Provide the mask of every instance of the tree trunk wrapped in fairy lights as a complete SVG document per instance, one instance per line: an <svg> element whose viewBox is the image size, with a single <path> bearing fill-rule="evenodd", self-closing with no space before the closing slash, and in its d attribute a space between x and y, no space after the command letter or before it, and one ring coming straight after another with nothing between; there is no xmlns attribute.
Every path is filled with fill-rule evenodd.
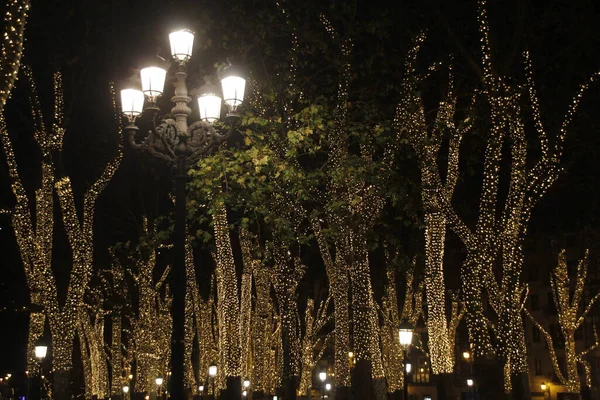
<svg viewBox="0 0 600 400"><path fill-rule="evenodd" d="M317 218L311 218L312 225L326 270L329 283L329 288L334 304L334 319L335 329L333 333L334 337L334 370L335 374L334 381L336 385L336 394L345 399L349 398L349 393L344 393L350 387L350 365L348 361L348 355L351 351L350 342L349 305L348 297L349 279L345 263L340 253L336 253L335 260L333 260L326 240L322 231L321 224Z"/></svg>
<svg viewBox="0 0 600 400"><path fill-rule="evenodd" d="M271 277L272 272L269 266L262 264L258 264L253 270L253 274L255 285L256 297L254 310L252 320L253 364L253 373L251 378L253 383L253 390L256 396L264 396L265 394L272 393L269 376L273 370L269 365L271 337L273 332L272 321L273 310L270 299ZM249 250L247 241L248 237L242 234L243 249L246 248L245 252Z"/></svg>
<svg viewBox="0 0 600 400"><path fill-rule="evenodd" d="M494 72L489 37L489 27L485 0L479 0L479 18L482 40L483 88L481 92L489 108L489 128L483 166L483 180L478 219L474 229L470 229L455 212L451 204L450 194L440 181L437 167L430 162L425 165L434 178L430 189L432 209L443 213L446 222L460 238L467 249L467 256L462 269L464 302L466 307L470 341L473 348L476 376L481 394L491 399L501 397L502 386L498 384L502 369L498 364L500 360L490 363L486 361L498 356L509 364L514 396L519 399L529 398L528 375L523 321L520 314L524 292L521 276L523 265L523 242L534 206L558 177L566 131L589 83L597 79L598 73L582 86L569 109L552 148L540 117L539 103L533 82L529 57L525 52L526 83L520 86L511 84L509 79L499 76ZM414 76L411 90L406 92L399 108L400 126L413 136L427 132L422 102L416 88L417 80ZM535 163L528 159L525 132L525 122L528 118L521 107L521 95L529 95L532 115L538 135L541 158ZM503 203L498 195L503 144L510 145L510 175L509 190ZM485 293L498 316L496 340L492 340L488 319L484 311ZM501 261L502 266L500 282L496 282L493 267ZM468 115L462 123L469 125ZM496 211L503 208L501 216ZM414 64L409 72L414 73ZM509 381L504 386L511 386ZM493 373L488 373L490 367Z"/></svg>
<svg viewBox="0 0 600 400"><path fill-rule="evenodd" d="M384 374L379 343L379 327L372 290L367 245L367 237L385 203L383 191L383 185L388 175L393 158L396 143L391 141L384 151L382 159L378 163L376 175L380 180L376 183L367 183L364 178L344 170L348 167L352 169L352 160L359 160L367 165L374 165L371 146L367 143L361 143L360 154L354 156L349 149L349 106L348 95L351 66L352 42L348 39L341 39L331 23L322 14L321 21L335 42L341 43L340 72L333 126L328 133L329 135L331 179L328 183L326 220L327 228L332 230L336 256L335 263L344 266L337 269L338 279L343 279L343 274L348 274L351 291L351 305L353 318L352 333L356 366L353 371L352 387L355 396L366 399L372 398L373 380L384 384ZM347 364L348 350L336 348L336 368L344 369L342 361ZM385 390L378 386L375 390L377 396L385 396ZM334 307L338 307L335 302L340 297L334 293Z"/></svg>
<svg viewBox="0 0 600 400"><path fill-rule="evenodd" d="M310 397L310 391L312 386L313 370L316 365L322 357L328 345L331 334L327 334L322 339L319 335L323 327L331 320L332 314L328 314L328 310L331 296L319 304L318 309L315 310L315 300L308 298L305 313L305 332L301 344L301 376L299 390L299 395Z"/></svg>
<svg viewBox="0 0 600 400"><path fill-rule="evenodd" d="M258 259L252 256L252 239L248 231L242 228L239 233L243 260L243 270L241 284L240 317L239 331L241 352L241 373L244 379L250 378L253 367L252 342L252 301L253 279L253 273L260 263Z"/></svg>
<svg viewBox="0 0 600 400"><path fill-rule="evenodd" d="M90 399L96 396L99 398L106 398L109 392L107 356L104 347L104 310L96 310L91 317L92 321L85 311L80 314L80 320L77 330L80 343L82 360L84 367L85 398Z"/></svg>
<svg viewBox="0 0 600 400"><path fill-rule="evenodd" d="M392 393L400 391L403 387L403 351L398 339L398 328L401 322L398 307L398 302L394 271L388 265L388 269L386 273L387 280L383 297L381 309L383 316L383 323L380 329L380 335L382 344L383 356L383 364L388 386L388 391ZM390 257L386 257L388 261Z"/></svg>
<svg viewBox="0 0 600 400"><path fill-rule="evenodd" d="M227 215L227 211L223 202L219 200L215 200L213 215L216 251L214 255L216 264L217 302L219 325L219 343L221 368L228 393L225 397L230 398L240 391L241 394L240 357L239 316L240 307L235 263L232 250Z"/></svg>
<svg viewBox="0 0 600 400"><path fill-rule="evenodd" d="M70 376L74 339L85 291L92 274L94 213L96 201L115 173L122 156L120 143L116 157L107 166L103 173L83 195L82 216L77 212L70 178L56 175L55 168L62 169L60 161L55 164L54 157L60 157L65 130L63 124L63 104L62 79L59 73L54 74L54 119L51 129L44 122L37 93L30 68L25 73L30 83L35 138L42 152L41 172L41 187L35 192L34 208L30 208L30 201L20 179L11 142L2 116L0 134L8 163L13 192L16 198L16 204L13 214L13 224L27 279L32 292L43 309L49 324L52 341L52 350L54 397L59 400L70 399ZM59 296L51 264L54 227L54 215L53 186L58 198L64 227L73 256L68 289L64 302L59 302ZM119 128L121 120L114 99L114 91L111 86L115 116ZM33 324L34 330L39 331L39 324ZM36 335L30 335L30 340L34 340ZM42 321L36 315L36 322ZM31 342L27 348L33 348Z"/></svg>
<svg viewBox="0 0 600 400"><path fill-rule="evenodd" d="M199 376L199 383L205 386L205 393L209 393L212 388L211 383L208 378L208 371L209 367L213 362L217 362L219 358L219 348L218 313L216 304L215 279L213 274L211 279L208 299L206 301L198 297L198 303L194 304L195 325L197 330L196 334L198 338L199 348L199 358L198 362Z"/></svg>
<svg viewBox="0 0 600 400"><path fill-rule="evenodd" d="M0 114L3 114L4 108L17 79L23 53L24 35L30 4L30 0L10 0L5 3L6 10L4 16L2 42L0 52L0 74L3 78L0 82Z"/></svg>
<svg viewBox="0 0 600 400"><path fill-rule="evenodd" d="M301 357L299 315L297 307L297 298L296 289L306 270L306 266L302 264L299 258L291 254L289 245L280 240L275 240L271 247L274 262L273 285L275 291L281 324L281 330L283 369L282 383L285 399L296 399L296 389L298 381Z"/></svg>
<svg viewBox="0 0 600 400"><path fill-rule="evenodd" d="M169 369L172 320L170 312L171 302L171 296L166 282L170 270L169 265L164 269L158 280L154 279L157 267L157 248L155 242L155 227L150 225L145 217L143 223L143 231L144 237L149 245L144 243L140 244L133 254L126 259L128 263L136 268L126 268L114 255L112 273L115 290L121 290L121 297L137 296L137 302L129 301L137 304L137 309L129 316L128 331L131 337L128 352L135 362L135 392L148 394L156 392L156 377L167 378ZM126 285L125 274L129 274L133 282L133 287L129 289ZM116 385L114 371L113 365L113 389ZM125 371L126 376L134 371ZM113 338L118 334L113 331ZM122 352L117 358L122 357Z"/></svg>
<svg viewBox="0 0 600 400"><path fill-rule="evenodd" d="M578 351L576 347L575 333L584 323L588 314L600 296L600 292L582 303L587 275L588 257L589 252L586 251L584 257L579 261L574 281L569 276L565 250L562 250L558 257L558 263L551 272L550 281L553 299L557 312L558 320L564 343L565 364L561 365L558 360L552 336L548 332L532 315L528 310L524 309L525 313L533 323L542 333L547 343L554 372L561 384L565 386L569 393L580 393L581 384L577 366L579 363L583 366L585 373L584 387L592 387L590 362L585 357L598 348L600 344L595 324L593 327L594 341L588 348ZM561 366L565 369L563 374Z"/></svg>
<svg viewBox="0 0 600 400"><path fill-rule="evenodd" d="M424 36L420 35L406 62L406 75L402 84L405 100L401 102L397 110L398 131L402 134L406 133L409 141L417 154L421 171L421 196L424 210L425 246L425 290L428 320L427 327L431 367L441 399L452 398L452 384L450 375L454 372L454 350L449 341L450 337L443 263L447 222L444 214L435 204L436 188L442 188L444 197L450 202L458 179L458 165L460 146L463 136L472 126L472 120L469 116L457 127L454 121L456 102L456 96L454 92L452 70L450 74L446 98L440 102L433 128L428 130L422 111L415 111L422 108L422 102L417 93L418 78L415 74L416 58ZM446 132L450 136L449 141L445 182L442 184L438 162L438 158Z"/></svg>

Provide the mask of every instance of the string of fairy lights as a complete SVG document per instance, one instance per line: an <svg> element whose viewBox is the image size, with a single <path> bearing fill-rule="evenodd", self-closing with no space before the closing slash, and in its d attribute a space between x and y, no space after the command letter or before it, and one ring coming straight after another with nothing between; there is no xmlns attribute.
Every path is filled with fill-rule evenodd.
<svg viewBox="0 0 600 400"><path fill-rule="evenodd" d="M456 103L451 75L446 99L440 103L433 134L428 135L422 101L417 93L416 56L425 37L420 35L409 56L403 96L395 120L399 135L409 133L420 156L425 213L427 324L433 373L451 373L454 365L454 344L457 327L465 312L475 357L498 352L508 360L509 375L528 372L524 326L520 312L525 288L520 278L523 267L523 242L533 207L558 177L566 133L585 91L600 75L596 72L574 97L552 148L540 116L529 54L525 54L526 85L510 85L493 73L486 0L479 0L479 11L485 96L490 105L491 130L485 153L484 172L478 222L474 230L470 230L451 208L451 200L458 178L459 152L462 136L472 124L467 119L457 128L454 121ZM33 304L44 306L44 313L31 312L28 351L29 365L34 365L33 345L42 334L47 316L53 340L53 371L71 369L74 334L80 334L87 393L103 397L109 392L107 363L102 359L104 323L84 312L84 295L92 276L95 201L110 182L122 158L122 142L115 157L83 197L82 211L78 212L70 178L56 175L52 152L61 150L65 132L62 75L54 74L54 119L49 132L44 121L31 70L23 69L31 84L34 136L42 151L41 171L42 181L31 203L20 180L4 116L0 115L0 132L16 202L12 217ZM216 299L199 300L191 249L186 252L187 295L185 339L186 387L197 388L192 362L194 336L199 339L201 372L213 361L218 360L221 388L225 377L252 375L253 386L273 392L284 376L301 374L300 391L307 394L312 370L326 347L327 339L316 353L316 335L329 319L326 300L314 313L314 302L310 299L305 314L306 335L301 338L294 293L306 267L289 252L290 243L273 241L274 274L250 254L255 241L241 237L244 266L239 294L225 204L218 203L213 214L216 246ZM402 387L402 365L392 355L400 351L392 332L399 319L395 286L388 281L382 307L385 323L380 327L370 274L366 235L386 202L379 185L348 178L329 182L328 196L347 199L347 214L328 211L324 220L311 221L326 269L334 306L335 381L337 386L350 386L350 326L352 330L354 358L371 362L373 379L386 377L392 390ZM155 388L154 377L168 374L170 354L170 294L163 297L152 275L156 260L153 254L149 260L138 260L135 280L139 293L139 315L131 322L137 383L142 391L152 392ZM10 29L2 44L2 69L9 87L0 89L0 106L4 107L19 68L28 1L11 1L4 21ZM578 270L574 300L571 304L566 263L562 258L551 280L562 331L572 337L592 305L577 317L586 274L583 260ZM331 150L332 168L342 169L348 151L348 95L352 42L341 41L342 64ZM469 253L462 272L465 309L454 298L447 317L443 265L446 225L457 231ZM58 197L63 223L74 257L65 305L61 308L51 266L54 223L54 192ZM540 161L528 169L524 119L520 105L522 92L528 94L542 154ZM497 222L499 176L502 143L511 142L511 179L502 217ZM598 346L597 336L594 346L577 355L573 341L567 340L567 376L557 374L570 389L579 386L576 369L578 363L583 364L589 382L589 364L583 357ZM122 360L121 339L124 330L120 315L113 313L112 328L113 375L121 376L127 362ZM423 316L422 297L414 292L412 282L402 315L410 315L413 323ZM499 318L496 333L500 346L494 347L483 303L487 290ZM444 133L451 132L446 180L442 183L436 161ZM381 171L389 172L396 144L386 147ZM334 232L335 260L322 231L325 222ZM291 364L283 362L282 337L292 343ZM500 256L503 264L500 282L489 272ZM294 91L297 60L293 51L289 89ZM323 15L321 21L332 38L339 42L339 35ZM372 160L372 147L361 144L361 156L366 163ZM277 316L269 292L272 278L280 312ZM110 392L119 394L122 383L113 379ZM351 288L353 324L349 320L348 288ZM285 115L291 114L292 94L284 106ZM256 288L256 307L252 307L252 282ZM536 322L551 346L551 336ZM292 39L294 50L299 45L295 30Z"/></svg>
<svg viewBox="0 0 600 400"><path fill-rule="evenodd" d="M335 382L337 387L346 387L350 386L350 368L347 358L350 351L350 333L348 292L349 280L345 267L345 262L342 254L336 253L335 261L332 259L329 247L323 233L320 221L316 217L312 217L311 223L326 271L329 283L329 289L333 299L334 305L334 319L335 323L334 340L334 360Z"/></svg>
<svg viewBox="0 0 600 400"><path fill-rule="evenodd" d="M404 385L404 376L403 372L404 362L403 352L400 343L397 339L397 329L401 322L398 307L398 303L395 274L391 268L386 271L386 283L382 300L383 323L381 327L381 338L383 354L383 365L389 393L402 389ZM391 266L391 259L388 251L386 248L386 262Z"/></svg>
<svg viewBox="0 0 600 400"><path fill-rule="evenodd" d="M238 293L236 270L229 232L229 226L227 220L227 211L222 201L216 200L213 215L213 221L215 237L216 252L214 256L216 263L216 272L219 318L219 337L220 359L223 363L221 369L224 377L240 377L241 370L240 359L240 342L239 329L240 307Z"/></svg>
<svg viewBox="0 0 600 400"><path fill-rule="evenodd" d="M398 135L406 135L418 155L421 168L422 200L425 211L424 219L425 233L425 286L427 302L427 329L429 340L428 344L433 374L448 374L454 371L454 350L449 341L453 336L447 318L443 262L446 227L446 217L436 205L434 188L443 188L444 199L451 200L458 178L458 164L461 140L463 135L470 127L469 120L457 127L454 122L456 98L453 92L453 73L450 67L446 98L440 103L431 134L427 127L422 99L417 95L419 78L416 74L416 61L421 46L426 36L421 34L416 37L415 43L408 55L405 65L406 74L402 84L403 99L399 103L394 121ZM446 183L442 185L437 161L445 131L450 133L446 179Z"/></svg>
<svg viewBox="0 0 600 400"><path fill-rule="evenodd" d="M329 304L332 299L330 295L325 301L319 303L315 311L315 302L311 297L307 301L304 322L305 332L302 338L301 359L301 375L298 394L302 396L310 396L310 390L312 386L312 380L314 368L323 356L327 347L332 334L328 333L322 338L320 334L325 325L331 320L332 314L328 313Z"/></svg>
<svg viewBox="0 0 600 400"><path fill-rule="evenodd" d="M243 268L240 313L241 318L240 323L241 352L242 376L249 377L253 374L254 358L252 353L253 339L253 331L252 322L256 320L253 318L252 301L253 276L260 265L260 260L253 255L253 250L257 249L258 245L256 237L245 228L241 228L239 234L241 251L242 251Z"/></svg>
<svg viewBox="0 0 600 400"><path fill-rule="evenodd" d="M10 0L6 5L6 9L3 22L4 29L0 51L0 74L3 76L0 84L0 112L3 112L4 108L17 79L23 53L24 33L30 7L30 0Z"/></svg>

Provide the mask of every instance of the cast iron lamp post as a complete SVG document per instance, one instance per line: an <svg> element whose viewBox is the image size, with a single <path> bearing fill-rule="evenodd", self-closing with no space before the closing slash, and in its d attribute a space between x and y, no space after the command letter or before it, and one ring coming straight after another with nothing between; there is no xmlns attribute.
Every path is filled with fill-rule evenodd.
<svg viewBox="0 0 600 400"><path fill-rule="evenodd" d="M325 382L327 378L327 373L325 372L320 372L319 374L319 378L322 384L321 391L322 395L322 399L324 399L325 393Z"/></svg>
<svg viewBox="0 0 600 400"><path fill-rule="evenodd" d="M403 390L404 394L403 396L403 400L408 400L408 372L407 368L408 354L409 346L411 345L414 328L407 321L403 321L400 325L399 330L399 342L403 349L403 354L405 367L403 368L404 386Z"/></svg>
<svg viewBox="0 0 600 400"><path fill-rule="evenodd" d="M209 372L210 382L212 385L212 392L213 398L217 399L216 398L216 395L215 380L217 373L217 365L213 362L209 367L208 374Z"/></svg>
<svg viewBox="0 0 600 400"><path fill-rule="evenodd" d="M43 375L43 370L42 363L47 354L47 346L43 344L39 344L34 347L35 356L39 362L39 369L38 373L39 377L39 399L41 400L42 398Z"/></svg>
<svg viewBox="0 0 600 400"><path fill-rule="evenodd" d="M172 56L177 65L174 95L171 100L175 104L171 111L175 119L166 119L157 125L157 121L160 110L157 105L157 99L163 92L167 71L158 65L152 65L140 70L142 91L130 87L121 91L122 110L129 122L125 129L130 144L134 149L146 152L166 162L175 172L175 197L176 201L175 236L175 260L171 275L173 299L172 304L172 314L173 326L171 346L171 394L174 400L181 400L185 399L184 377L185 292L186 288L185 265L186 195L185 190L188 166L194 164L202 155L210 152L231 134L239 118L236 110L243 102L245 87L245 80L231 64L221 75L222 93L229 110L226 121L231 128L226 132L218 132L212 124L220 118L221 110L221 99L218 88L204 86L198 99L200 120L188 126L188 119L192 111L188 105L191 100L188 94L186 64L191 57L194 39L194 34L186 29L170 33L169 38ZM139 143L136 138L138 131L135 121L144 111L149 115L152 127L145 138Z"/></svg>

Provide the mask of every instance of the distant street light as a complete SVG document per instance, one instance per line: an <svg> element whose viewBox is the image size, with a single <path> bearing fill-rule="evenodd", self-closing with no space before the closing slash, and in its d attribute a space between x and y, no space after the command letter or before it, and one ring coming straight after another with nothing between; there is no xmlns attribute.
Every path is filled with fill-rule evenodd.
<svg viewBox="0 0 600 400"><path fill-rule="evenodd" d="M40 400L42 399L43 381L43 365L42 363L47 354L48 347L42 343L38 343L34 349L35 356L39 362L38 363L39 388L38 392ZM8 374L6 379L10 378L10 374Z"/></svg>
<svg viewBox="0 0 600 400"><path fill-rule="evenodd" d="M217 365L214 363L212 363L209 367L208 371L210 379L210 382L212 386L212 394L215 395L215 378L217 374L218 370L217 369Z"/></svg>
<svg viewBox="0 0 600 400"><path fill-rule="evenodd" d="M403 349L403 353L405 368L403 368L404 385L403 389L404 393L404 399L408 399L408 374L409 370L408 363L408 351L412 342L414 327L409 323L405 319L400 325L398 329L399 333L399 342Z"/></svg>

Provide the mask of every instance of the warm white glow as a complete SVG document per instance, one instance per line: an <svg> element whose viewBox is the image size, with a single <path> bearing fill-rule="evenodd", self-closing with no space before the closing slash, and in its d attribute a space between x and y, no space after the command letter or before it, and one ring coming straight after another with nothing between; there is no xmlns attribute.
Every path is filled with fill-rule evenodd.
<svg viewBox="0 0 600 400"><path fill-rule="evenodd" d="M194 38L194 34L190 31L185 29L172 32L169 35L169 40L171 49L171 53L173 57L178 61L183 63L187 61L191 57L192 53Z"/></svg>
<svg viewBox="0 0 600 400"><path fill-rule="evenodd" d="M467 384L469 387L473 386L474 382L473 379L467 379Z"/></svg>
<svg viewBox="0 0 600 400"><path fill-rule="evenodd" d="M157 377L155 381L158 386L162 385L163 383L163 378L161 377Z"/></svg>
<svg viewBox="0 0 600 400"><path fill-rule="evenodd" d="M547 389L547 385L544 383L542 383L541 386L541 390L544 391Z"/></svg>
<svg viewBox="0 0 600 400"><path fill-rule="evenodd" d="M327 375L326 372L320 372L319 375L319 379L323 382L327 379Z"/></svg>
<svg viewBox="0 0 600 400"><path fill-rule="evenodd" d="M41 345L39 346L35 346L35 357L41 360L42 359L46 357L47 351L47 346L43 346Z"/></svg>
<svg viewBox="0 0 600 400"><path fill-rule="evenodd" d="M470 358L470 353L468 351L464 351L466 352L463 352L463 357L465 360L469 360Z"/></svg>
<svg viewBox="0 0 600 400"><path fill-rule="evenodd" d="M242 396L245 397L247 396L247 392L245 389L242 393Z"/></svg>
<svg viewBox="0 0 600 400"><path fill-rule="evenodd" d="M124 386L122 389L122 390L124 393L128 393L129 391L129 386Z"/></svg>
<svg viewBox="0 0 600 400"><path fill-rule="evenodd" d="M133 375L131 374L129 374L128 377L130 380L133 379Z"/></svg>
<svg viewBox="0 0 600 400"><path fill-rule="evenodd" d="M242 104L244 98L246 81L242 78L234 75L225 77L221 80L224 99L225 103L234 109Z"/></svg>
<svg viewBox="0 0 600 400"><path fill-rule="evenodd" d="M199 391L202 392L204 391L204 385L200 385L199 387Z"/></svg>
<svg viewBox="0 0 600 400"><path fill-rule="evenodd" d="M155 101L157 97L163 93L166 75L166 70L159 67L154 67L150 67L144 68L140 71L142 87L142 90L146 96L149 96L152 101Z"/></svg>
<svg viewBox="0 0 600 400"><path fill-rule="evenodd" d="M354 357L354 353L350 351L348 354L349 358L353 358Z"/></svg>
<svg viewBox="0 0 600 400"><path fill-rule="evenodd" d="M412 368L412 364L410 363L406 363L405 366L406 372L409 373L411 372Z"/></svg>
<svg viewBox="0 0 600 400"><path fill-rule="evenodd" d="M213 94L202 94L198 99L198 103L200 112L200 116L201 120L211 123L213 123L220 118L221 108L221 98Z"/></svg>
<svg viewBox="0 0 600 400"><path fill-rule="evenodd" d="M244 388L248 388L250 385L250 381L247 377L243 382L243 384Z"/></svg>
<svg viewBox="0 0 600 400"><path fill-rule="evenodd" d="M128 89L121 90L121 104L122 112L131 119L141 114L143 110L144 100L144 93L139 90L129 88Z"/></svg>
<svg viewBox="0 0 600 400"><path fill-rule="evenodd" d="M209 376L214 377L217 375L217 366L214 364L213 364L209 366L209 371L208 369L209 375Z"/></svg>
<svg viewBox="0 0 600 400"><path fill-rule="evenodd" d="M328 391L332 390L331 389L331 385L332 384L328 383L325 385L325 389Z"/></svg>
<svg viewBox="0 0 600 400"><path fill-rule="evenodd" d="M399 341L402 346L409 346L412 342L413 331L414 330L410 329L401 328L400 330L399 328Z"/></svg>

